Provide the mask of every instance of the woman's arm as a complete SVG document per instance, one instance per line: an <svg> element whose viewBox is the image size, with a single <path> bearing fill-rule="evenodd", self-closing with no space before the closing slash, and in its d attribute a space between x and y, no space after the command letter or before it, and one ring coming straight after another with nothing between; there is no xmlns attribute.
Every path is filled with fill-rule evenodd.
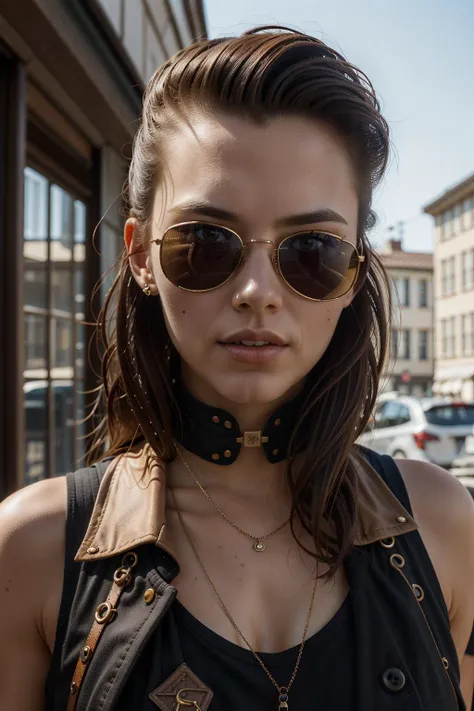
<svg viewBox="0 0 474 711"><path fill-rule="evenodd" d="M397 462L407 487L415 519L419 526L420 532L438 577L450 616L451 631L461 663L474 625L474 504L465 487L451 474L437 466L422 462L410 460L399 460Z"/></svg>
<svg viewBox="0 0 474 711"><path fill-rule="evenodd" d="M0 503L0 709L19 711L44 711L44 686L49 667L53 646L62 587L65 528L66 496L66 484L64 478L55 478L26 488Z"/></svg>

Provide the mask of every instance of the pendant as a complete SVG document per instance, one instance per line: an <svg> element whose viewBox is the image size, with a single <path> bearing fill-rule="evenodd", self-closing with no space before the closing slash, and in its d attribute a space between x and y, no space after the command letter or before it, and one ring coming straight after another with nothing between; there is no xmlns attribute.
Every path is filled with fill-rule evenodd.
<svg viewBox="0 0 474 711"><path fill-rule="evenodd" d="M265 551L266 547L264 543L262 541L258 540L254 543L253 547L256 552L261 552Z"/></svg>
<svg viewBox="0 0 474 711"><path fill-rule="evenodd" d="M288 691L286 687L282 687L280 690L278 701L279 702L278 711L282 711L289 708L287 703L288 699Z"/></svg>
<svg viewBox="0 0 474 711"><path fill-rule="evenodd" d="M288 709L288 703L285 701L280 701L279 704L279 708L278 706L279 711L283 710L284 709Z"/></svg>

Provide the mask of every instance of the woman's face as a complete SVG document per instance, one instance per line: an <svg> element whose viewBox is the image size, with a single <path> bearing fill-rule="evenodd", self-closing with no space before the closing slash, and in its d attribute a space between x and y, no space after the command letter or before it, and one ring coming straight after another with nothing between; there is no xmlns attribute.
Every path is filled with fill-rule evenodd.
<svg viewBox="0 0 474 711"><path fill-rule="evenodd" d="M182 123L167 143L164 158L171 178L156 190L150 239L160 239L170 225L197 220L229 227L240 235L244 243L250 240L266 240L277 246L285 236L308 229L327 231L356 244L358 204L351 164L341 141L324 125L299 117L279 117L262 126L242 118L194 116L189 124ZM171 339L181 356L183 378L188 388L200 399L226 409L251 405L260 409L283 401L300 383L321 357L330 342L342 310L351 303L352 291L335 301L315 302L300 296L286 285L272 264L272 246L262 242L248 246L244 266L222 286L202 294L181 290L166 278L160 265L160 245L150 243L147 257L131 257L133 273L142 288L148 281L153 294L159 293ZM255 353L259 346L235 347L228 340L269 341L277 344ZM126 229L127 244L133 248L136 238L134 220L129 220ZM319 211L332 211L332 218L314 216Z"/></svg>

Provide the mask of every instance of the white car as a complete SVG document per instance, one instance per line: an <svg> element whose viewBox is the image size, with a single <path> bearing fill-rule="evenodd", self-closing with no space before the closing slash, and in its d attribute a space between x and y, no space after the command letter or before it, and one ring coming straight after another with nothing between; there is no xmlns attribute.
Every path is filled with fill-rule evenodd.
<svg viewBox="0 0 474 711"><path fill-rule="evenodd" d="M446 468L450 468L452 463L464 449L474 448L474 404L444 399L407 397L401 396L393 399L386 400L377 406L371 426L359 439L359 443L380 453L400 458L408 458L432 462Z"/></svg>

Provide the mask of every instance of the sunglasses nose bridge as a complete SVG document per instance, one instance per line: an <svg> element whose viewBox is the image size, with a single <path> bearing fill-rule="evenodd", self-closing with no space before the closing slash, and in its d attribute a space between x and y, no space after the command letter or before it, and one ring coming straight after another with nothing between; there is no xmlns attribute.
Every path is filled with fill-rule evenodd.
<svg viewBox="0 0 474 711"><path fill-rule="evenodd" d="M244 259L246 254L247 248L251 245L258 244L262 244L267 245L272 247L272 264L277 268L277 248L272 240L255 239L251 239L242 244Z"/></svg>

